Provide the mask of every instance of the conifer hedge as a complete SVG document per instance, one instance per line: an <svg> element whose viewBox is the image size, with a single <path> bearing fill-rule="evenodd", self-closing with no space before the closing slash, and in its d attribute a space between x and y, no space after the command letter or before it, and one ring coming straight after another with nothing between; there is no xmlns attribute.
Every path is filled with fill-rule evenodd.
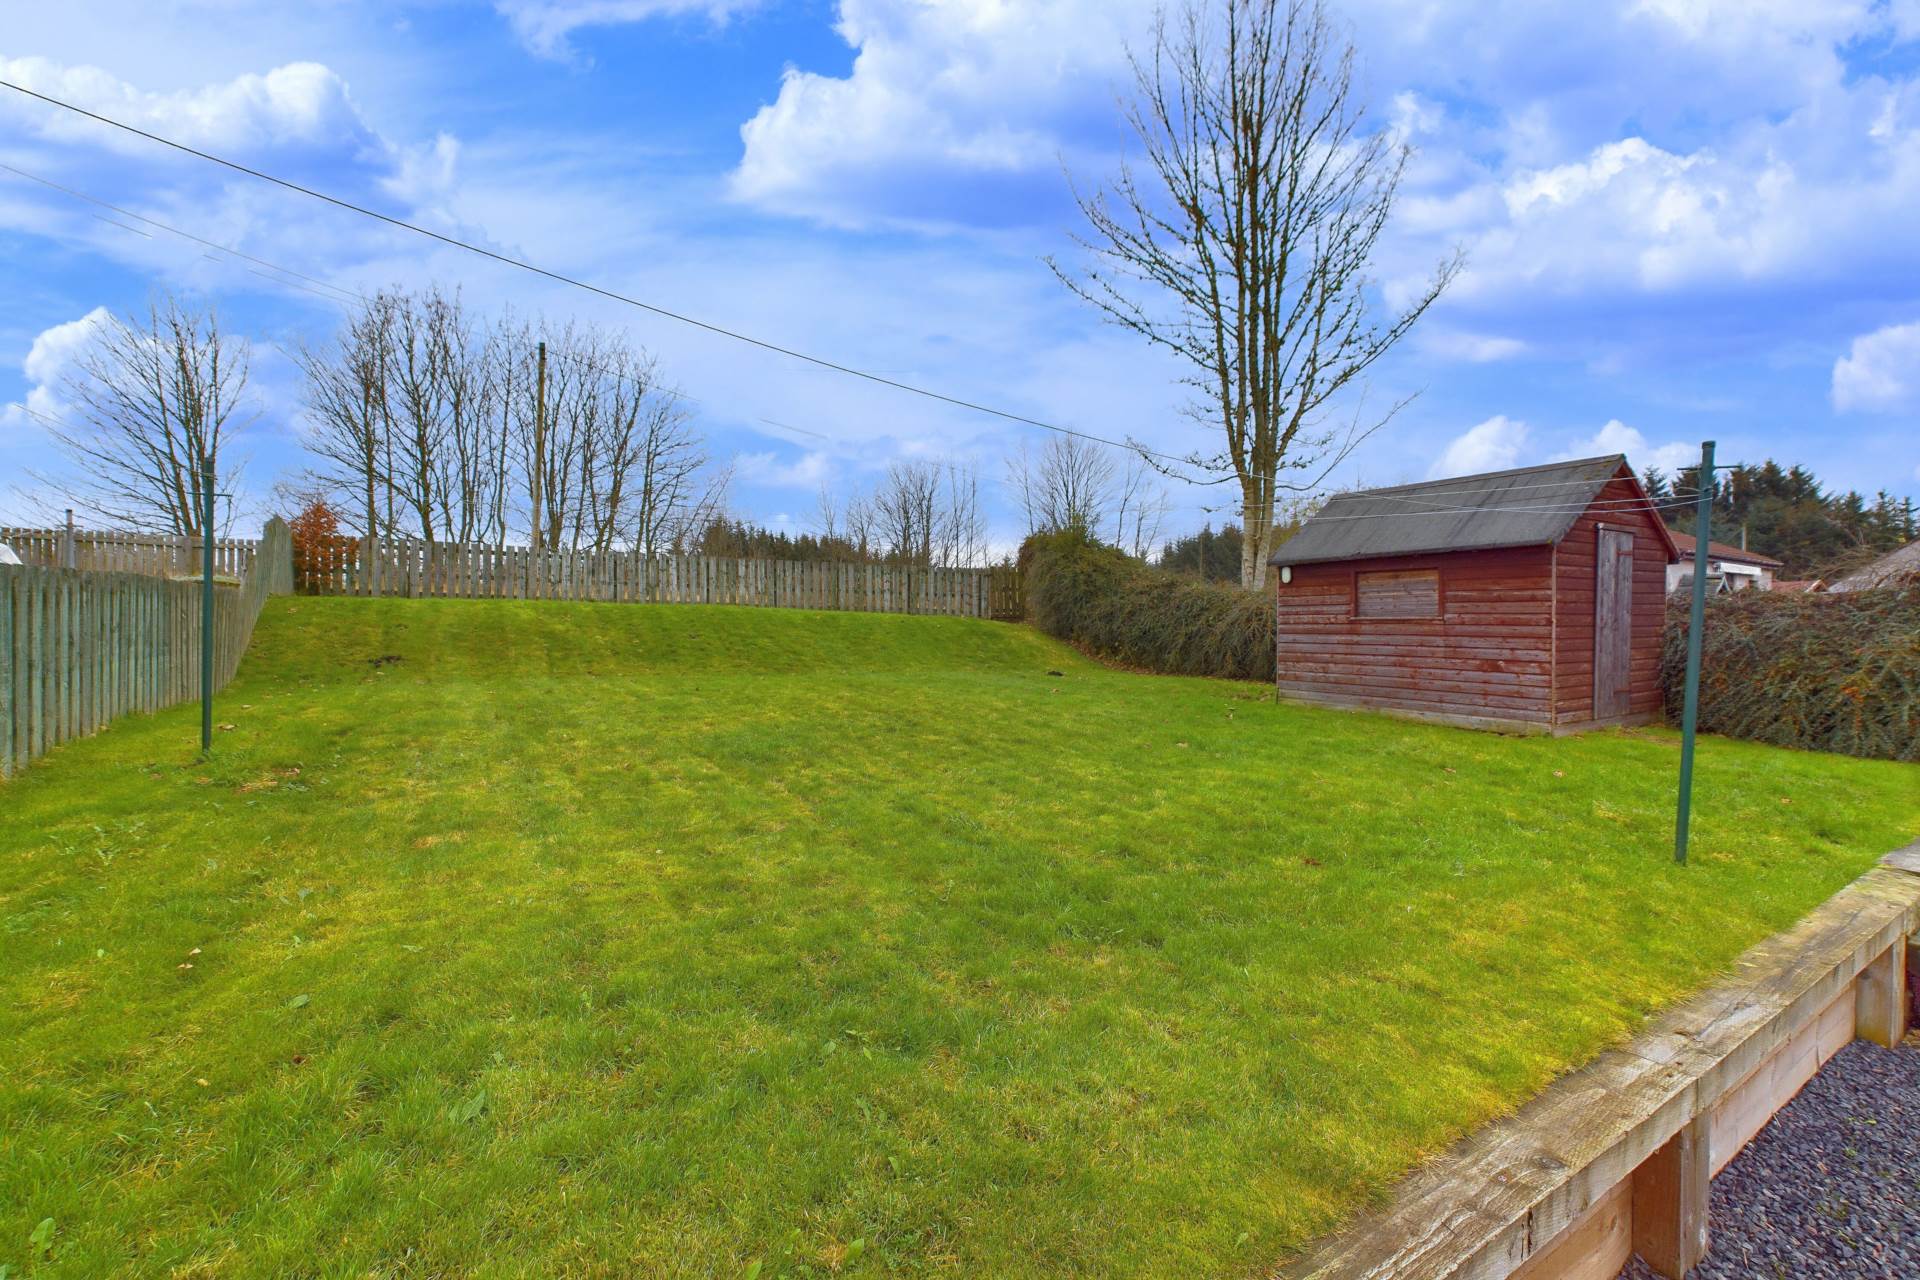
<svg viewBox="0 0 1920 1280"><path fill-rule="evenodd" d="M1103 660L1160 673L1271 681L1274 677L1275 647L1272 597L1231 584L1209 583L1156 570L1076 530L1030 536L1019 551L1029 619L1043 630Z"/></svg>
<svg viewBox="0 0 1920 1280"><path fill-rule="evenodd" d="M1710 600L1704 622L1699 729L1784 746L1906 761L1920 761L1920 579L1894 588L1831 594L1774 593L1749 590ZM1668 717L1676 725L1681 718L1689 612L1684 594L1669 603L1662 671Z"/></svg>

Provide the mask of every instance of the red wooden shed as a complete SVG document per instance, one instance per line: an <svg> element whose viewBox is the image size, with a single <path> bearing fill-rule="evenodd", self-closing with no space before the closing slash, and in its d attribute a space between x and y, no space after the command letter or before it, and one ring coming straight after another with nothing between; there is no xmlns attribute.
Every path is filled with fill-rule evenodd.
<svg viewBox="0 0 1920 1280"><path fill-rule="evenodd" d="M1674 542L1623 455L1612 456L1338 495L1270 556L1276 601L1277 684L1282 696L1319 703L1372 708L1470 726L1553 733L1656 720L1662 712L1658 674L1667 564L1676 557Z"/></svg>

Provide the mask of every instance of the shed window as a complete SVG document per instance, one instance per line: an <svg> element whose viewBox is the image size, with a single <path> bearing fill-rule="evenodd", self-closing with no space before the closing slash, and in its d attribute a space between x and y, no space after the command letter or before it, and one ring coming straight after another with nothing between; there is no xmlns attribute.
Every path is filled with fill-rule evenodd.
<svg viewBox="0 0 1920 1280"><path fill-rule="evenodd" d="M1355 579L1355 616L1361 618L1430 619L1439 617L1439 587L1437 570L1359 572Z"/></svg>

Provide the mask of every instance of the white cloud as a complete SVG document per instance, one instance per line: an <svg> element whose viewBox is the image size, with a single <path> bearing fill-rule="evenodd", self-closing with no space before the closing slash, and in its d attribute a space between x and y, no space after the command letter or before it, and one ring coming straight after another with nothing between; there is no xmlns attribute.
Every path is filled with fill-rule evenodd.
<svg viewBox="0 0 1920 1280"><path fill-rule="evenodd" d="M1854 339L1849 354L1837 360L1832 371L1831 398L1835 409L1842 412L1889 412L1908 408L1920 401L1920 322L1889 326Z"/></svg>
<svg viewBox="0 0 1920 1280"><path fill-rule="evenodd" d="M1895 39L1903 42L1920 40L1920 0L1890 0L1887 16Z"/></svg>
<svg viewBox="0 0 1920 1280"><path fill-rule="evenodd" d="M443 131L429 144L397 149L395 171L380 183L390 194L414 206L444 199L454 186L460 147L458 139Z"/></svg>
<svg viewBox="0 0 1920 1280"><path fill-rule="evenodd" d="M793 461L783 461L770 451L738 454L735 459L735 476L743 481L778 488L800 488L814 490L831 477L833 470L831 462L825 454L817 451L805 453Z"/></svg>
<svg viewBox="0 0 1920 1280"><path fill-rule="evenodd" d="M1699 447L1683 442L1675 442L1654 446L1639 430L1613 418L1592 436L1577 442L1555 456L1557 460L1591 457L1618 453L1625 454L1636 472L1644 472L1650 465L1670 473L1698 461Z"/></svg>
<svg viewBox="0 0 1920 1280"><path fill-rule="evenodd" d="M1526 353L1528 346L1524 341L1509 337L1485 334L1436 326L1429 326L1414 330L1423 349L1442 358L1470 363L1490 363L1511 359Z"/></svg>
<svg viewBox="0 0 1920 1280"><path fill-rule="evenodd" d="M1441 479L1482 472L1503 470L1516 466L1530 430L1524 422L1497 415L1472 427L1452 440L1428 472L1428 479Z"/></svg>
<svg viewBox="0 0 1920 1280"><path fill-rule="evenodd" d="M0 425L44 430L50 422L63 421L66 407L60 393L61 385L81 352L106 325L111 317L105 307L96 307L82 317L49 327L36 336L21 364L22 371L30 385L23 401L0 408Z"/></svg>
<svg viewBox="0 0 1920 1280"><path fill-rule="evenodd" d="M1006 0L841 0L837 30L858 53L846 78L788 69L776 98L742 126L743 154L731 186L736 197L769 209L842 225L893 222L999 221L1007 215L1006 183L1042 181L1065 193L1058 160L1075 125L1091 108L1110 121L1113 79L1123 68L1130 7L1087 0L1011 3Z"/></svg>
<svg viewBox="0 0 1920 1280"><path fill-rule="evenodd" d="M328 67L314 62L294 62L263 73L249 73L196 89L165 93L142 90L94 66L63 66L42 57L0 58L0 75L26 87L182 142L207 148L243 150L297 144L347 148L377 141L340 77ZM0 104L0 115L31 134L62 141L83 139L149 155L153 145L46 104L8 93Z"/></svg>
<svg viewBox="0 0 1920 1280"><path fill-rule="evenodd" d="M494 6L528 48L545 56L562 56L569 53L569 39L574 32L586 27L628 24L666 17L697 15L719 22L758 6L761 0L495 0Z"/></svg>

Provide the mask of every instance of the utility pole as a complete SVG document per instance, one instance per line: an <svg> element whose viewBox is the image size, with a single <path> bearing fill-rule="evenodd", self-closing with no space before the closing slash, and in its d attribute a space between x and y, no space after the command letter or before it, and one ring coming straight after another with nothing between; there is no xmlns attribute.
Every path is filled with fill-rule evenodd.
<svg viewBox="0 0 1920 1280"><path fill-rule="evenodd" d="M77 569L77 550L74 512L72 508L66 508L65 513L64 539L61 550L61 567L71 570Z"/></svg>
<svg viewBox="0 0 1920 1280"><path fill-rule="evenodd" d="M1686 864L1702 650L1714 467L1714 441L1702 443L1702 455L1697 481L1695 546L1684 692L1680 775L1679 779L1674 856L1676 863Z"/></svg>
<svg viewBox="0 0 1920 1280"><path fill-rule="evenodd" d="M201 624L201 738L203 755L210 752L213 727L214 615L215 610L214 575L215 464L212 454L202 457L202 567L203 589Z"/></svg>
<svg viewBox="0 0 1920 1280"><path fill-rule="evenodd" d="M531 483L531 549L538 552L542 545L542 490L544 471L545 443L546 353L546 345L543 339L538 343L535 429Z"/></svg>

